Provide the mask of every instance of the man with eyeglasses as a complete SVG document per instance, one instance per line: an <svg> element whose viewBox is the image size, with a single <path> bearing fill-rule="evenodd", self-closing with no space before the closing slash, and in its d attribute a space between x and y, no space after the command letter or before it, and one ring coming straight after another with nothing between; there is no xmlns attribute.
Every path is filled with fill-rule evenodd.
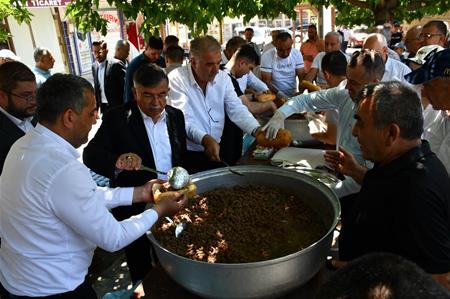
<svg viewBox="0 0 450 299"><path fill-rule="evenodd" d="M138 186L157 176L149 172L139 170L141 165L157 169L165 173L174 166L185 166L186 159L186 133L183 112L166 104L166 98L169 90L168 85L168 79L164 71L156 65L148 63L140 67L134 74L134 85L133 90L134 100L112 109L106 114L97 133L84 150L83 155L83 161L91 169L97 173L109 178L113 187ZM150 244L147 238L143 236L126 247L125 251L131 278L134 283L142 279L152 267ZM145 204L134 204L131 206L114 208L113 213L117 220L124 220L145 210ZM166 179L165 175L158 174L158 178Z"/></svg>
<svg viewBox="0 0 450 299"><path fill-rule="evenodd" d="M94 80L94 86L97 105L100 109L101 113L103 114L113 107L118 106L124 103L123 97L126 71L125 63L118 59L106 57L108 53L107 44L105 41L100 40L92 43L92 50L96 60L92 66L92 72Z"/></svg>
<svg viewBox="0 0 450 299"><path fill-rule="evenodd" d="M169 100L172 105L182 110L186 119L186 124L188 156L188 169L191 173L224 166L219 162L223 159L220 155L220 144L225 124L225 114L241 129L246 133L254 135L259 127L259 124L235 92L231 79L224 71L220 70L221 56L221 47L218 41L210 36L195 38L191 43L190 64L175 69L169 75Z"/></svg>
<svg viewBox="0 0 450 299"><path fill-rule="evenodd" d="M25 64L18 62L8 62L0 66L0 174L2 173L3 165L7 155L13 143L34 127L35 123L33 117L36 111L37 105L35 98L36 94L36 79L34 74Z"/></svg>
<svg viewBox="0 0 450 299"><path fill-rule="evenodd" d="M66 299L98 299L95 291L85 279L96 247L112 252L119 250L146 233L159 218L177 213L187 202L187 196L177 192L170 193L166 198L155 205L152 188L155 183L162 184L160 180L144 181L143 185L133 188L105 188L97 187L86 166L80 163L78 148L87 141L92 126L97 120L97 111L94 90L90 82L83 78L69 74L55 74L42 85L37 94L39 123L12 146L4 165L4 171L0 179L0 235L2 242L0 249L0 298L7 299L51 298ZM109 209L122 205L129 206L138 202L144 205L149 202L153 203L152 207L129 219L118 221L111 214ZM118 165L123 169L131 169L132 165ZM106 155L98 159L107 159Z"/></svg>
<svg viewBox="0 0 450 299"><path fill-rule="evenodd" d="M446 42L446 37L448 30L446 25L443 21L437 20L433 20L431 21L430 21L424 25L421 33L420 36L422 40L422 46L431 45L438 45L442 47L444 47Z"/></svg>

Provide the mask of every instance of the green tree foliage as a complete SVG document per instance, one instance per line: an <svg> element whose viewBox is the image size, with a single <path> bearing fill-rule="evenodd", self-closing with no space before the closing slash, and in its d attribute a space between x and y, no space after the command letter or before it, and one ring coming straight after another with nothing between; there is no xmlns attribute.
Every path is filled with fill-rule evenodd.
<svg viewBox="0 0 450 299"><path fill-rule="evenodd" d="M20 24L24 22L29 24L32 15L24 6L25 1L18 1L0 0L0 19L4 19L7 17L12 17ZM4 28L0 28L0 42L4 42L11 36Z"/></svg>
<svg viewBox="0 0 450 299"><path fill-rule="evenodd" d="M253 17L257 15L264 18L274 18L283 13L293 18L295 17L295 13L293 9L297 2L296 0L286 0L282 1L266 0L155 0L108 0L109 4L116 7L122 11L126 17L135 19L140 12L144 15L144 23L142 29L144 33L156 33L160 25L165 23L167 19L173 22L177 22L187 25L193 32L196 35L206 32L209 24L216 20L220 21L226 16L233 17L244 16L244 21L248 21ZM99 0L78 0L72 2L67 9L67 15L75 24L80 31L88 32L95 29L105 35L107 28L107 22L100 17L96 10L99 4Z"/></svg>
<svg viewBox="0 0 450 299"><path fill-rule="evenodd" d="M337 24L350 25L359 25L364 24L370 26L381 24L387 21L391 21L396 20L409 22L416 19L420 19L426 15L437 15L442 14L450 10L450 0L309 0L313 5L333 5L338 11L336 19Z"/></svg>

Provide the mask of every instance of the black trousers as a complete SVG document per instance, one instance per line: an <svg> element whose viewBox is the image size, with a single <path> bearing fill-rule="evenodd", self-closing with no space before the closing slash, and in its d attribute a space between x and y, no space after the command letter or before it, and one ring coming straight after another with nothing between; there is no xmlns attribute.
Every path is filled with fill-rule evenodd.
<svg viewBox="0 0 450 299"><path fill-rule="evenodd" d="M39 297L18 296L11 294L0 284L0 298L3 299L96 299L98 298L94 290L90 284L85 281L75 289L75 290L59 294L49 296Z"/></svg>

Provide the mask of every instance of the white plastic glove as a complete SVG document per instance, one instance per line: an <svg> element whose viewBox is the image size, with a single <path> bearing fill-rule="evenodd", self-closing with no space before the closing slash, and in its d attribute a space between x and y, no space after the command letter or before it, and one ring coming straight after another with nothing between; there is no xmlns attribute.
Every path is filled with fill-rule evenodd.
<svg viewBox="0 0 450 299"><path fill-rule="evenodd" d="M278 97L276 98L281 98L286 100L290 98L283 92L282 91L278 91L276 96Z"/></svg>
<svg viewBox="0 0 450 299"><path fill-rule="evenodd" d="M271 140L275 139L279 130L280 129L284 128L285 115L277 110L274 114L273 116L261 130L266 132L266 134L265 135L267 139Z"/></svg>

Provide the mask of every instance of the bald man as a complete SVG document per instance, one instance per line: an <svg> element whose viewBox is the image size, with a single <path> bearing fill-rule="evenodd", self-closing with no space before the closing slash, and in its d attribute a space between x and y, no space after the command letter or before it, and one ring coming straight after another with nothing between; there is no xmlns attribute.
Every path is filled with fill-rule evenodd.
<svg viewBox="0 0 450 299"><path fill-rule="evenodd" d="M388 57L388 48L386 39L383 34L376 33L368 35L363 44L363 49L367 49L372 50L380 54L385 64L385 71L381 82L396 80L396 81L407 82L404 78L405 75L411 72L411 69L404 64L397 60Z"/></svg>

